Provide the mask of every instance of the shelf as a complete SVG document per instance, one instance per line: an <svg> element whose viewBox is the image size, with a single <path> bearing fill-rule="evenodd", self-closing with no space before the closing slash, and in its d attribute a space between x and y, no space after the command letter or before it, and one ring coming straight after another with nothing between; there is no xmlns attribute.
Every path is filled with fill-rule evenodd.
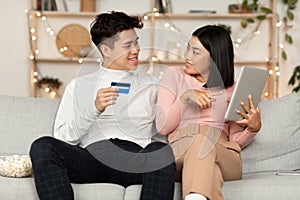
<svg viewBox="0 0 300 200"><path fill-rule="evenodd" d="M95 12L65 12L49 11L32 11L33 14L38 15L39 12L42 15L54 17L67 17L72 18L76 17L81 18L79 17L93 18L99 13Z"/></svg>
<svg viewBox="0 0 300 200"><path fill-rule="evenodd" d="M149 17L153 16L156 18L161 19L159 18L180 19L184 20L187 19L205 19L209 18L216 19L232 19L251 18L255 18L260 15L263 15L263 13L251 13L233 14L227 13L229 14L223 14L203 13L185 13L187 14L182 13L178 14L174 13L159 13L159 15L157 15L153 13L150 13L146 15ZM77 17L82 17L93 18L99 13L95 12L67 12L47 11L31 11L36 14L41 13L42 15L54 17L68 17L72 18ZM268 14L265 18L272 19L273 15L272 14ZM141 16L145 14L140 14Z"/></svg>
<svg viewBox="0 0 300 200"><path fill-rule="evenodd" d="M71 58L42 58L38 57L34 59L36 60L34 61L41 62L68 62L72 63L76 62L80 64L83 62L96 62L100 63L102 61L98 58L75 58L77 57Z"/></svg>
<svg viewBox="0 0 300 200"><path fill-rule="evenodd" d="M84 62L95 62L100 63L102 59L98 58L77 58L73 57L75 58L36 58L35 61L40 62L63 62L78 63L80 64ZM235 64L239 66L242 65L261 66L267 66L269 62L267 61L235 61L234 65ZM178 61L174 60L157 60L159 61L154 61L153 63L169 65L181 65L185 63L185 61L181 60ZM139 60L139 63L142 64L150 63L150 61L146 60Z"/></svg>
<svg viewBox="0 0 300 200"><path fill-rule="evenodd" d="M255 18L260 15L263 15L263 13L259 13L235 14L221 14L203 13L196 13L178 14L172 14L168 13L164 14L165 13L159 13L159 15L151 14L148 15L149 17L153 15L157 18L159 19L160 18L165 19L163 18L174 19L183 19L181 20L190 19L205 19L209 18L214 19L234 19L251 18ZM272 14L268 14L265 18L272 19L273 15Z"/></svg>

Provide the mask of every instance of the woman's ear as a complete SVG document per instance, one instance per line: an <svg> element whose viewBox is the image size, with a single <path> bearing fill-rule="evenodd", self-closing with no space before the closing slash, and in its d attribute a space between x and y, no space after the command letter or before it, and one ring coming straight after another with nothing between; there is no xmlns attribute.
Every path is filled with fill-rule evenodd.
<svg viewBox="0 0 300 200"><path fill-rule="evenodd" d="M110 56L110 54L111 50L109 46L103 44L103 45L100 46L100 49L104 57L109 58Z"/></svg>

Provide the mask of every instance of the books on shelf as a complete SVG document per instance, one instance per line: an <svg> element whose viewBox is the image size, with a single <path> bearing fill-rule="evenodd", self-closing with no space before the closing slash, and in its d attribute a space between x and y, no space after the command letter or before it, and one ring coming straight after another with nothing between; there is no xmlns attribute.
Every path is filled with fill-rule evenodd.
<svg viewBox="0 0 300 200"><path fill-rule="evenodd" d="M68 11L66 1L64 0L55 0L57 8L57 11L61 12L65 12Z"/></svg>
<svg viewBox="0 0 300 200"><path fill-rule="evenodd" d="M33 0L33 9L43 11L55 11L64 12L68 11L67 6L66 0Z"/></svg>

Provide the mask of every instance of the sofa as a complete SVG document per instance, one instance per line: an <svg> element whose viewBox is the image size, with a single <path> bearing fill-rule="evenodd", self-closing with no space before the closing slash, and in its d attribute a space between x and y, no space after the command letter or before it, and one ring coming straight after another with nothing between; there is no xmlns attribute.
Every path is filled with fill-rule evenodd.
<svg viewBox="0 0 300 200"><path fill-rule="evenodd" d="M290 94L276 99L261 101L259 105L261 113L262 127L259 133L251 143L243 150L241 154L243 162L243 180L225 182L223 188L223 192L225 200L254 200L258 199L271 200L288 200L299 199L300 195L300 176L294 175L276 175L276 172L284 170L300 170L300 95L296 94ZM37 138L46 135L52 135L55 117L60 101L53 99L34 98L28 97L16 97L0 95L0 154L28 154L31 143ZM73 184L74 193L77 200L138 200L141 189L141 185L133 185L126 188L119 185L106 183L97 183L95 184ZM12 178L0 176L0 200L14 200L25 199L31 200L38 199L34 184L33 177L21 178ZM175 191L174 200L181 200L181 183L175 183Z"/></svg>

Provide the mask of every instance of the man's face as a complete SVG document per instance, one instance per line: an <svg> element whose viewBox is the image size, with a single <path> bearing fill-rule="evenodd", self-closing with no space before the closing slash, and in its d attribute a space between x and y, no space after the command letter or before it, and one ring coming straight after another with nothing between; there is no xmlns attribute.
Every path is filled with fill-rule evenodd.
<svg viewBox="0 0 300 200"><path fill-rule="evenodd" d="M105 58L104 63L105 63L107 68L111 69L120 70L135 70L138 66L138 57L140 49L140 47L138 41L139 39L134 29L129 29L131 30L126 30L119 33L118 34L118 38L110 49L109 52L109 56Z"/></svg>

